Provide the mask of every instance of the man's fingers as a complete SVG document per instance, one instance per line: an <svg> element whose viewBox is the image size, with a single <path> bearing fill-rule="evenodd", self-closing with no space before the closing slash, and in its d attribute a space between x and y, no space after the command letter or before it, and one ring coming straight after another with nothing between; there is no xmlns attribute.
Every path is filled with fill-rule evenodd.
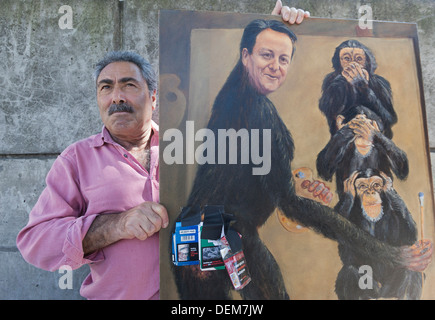
<svg viewBox="0 0 435 320"><path fill-rule="evenodd" d="M294 24L296 21L297 16L298 12L298 10L296 8L292 7L291 9L290 7L289 13L289 17L288 21L290 24Z"/></svg>
<svg viewBox="0 0 435 320"><path fill-rule="evenodd" d="M272 14L279 15L281 15L282 19L290 24L301 24L305 17L306 18L310 17L310 13L301 9L297 9L293 7L291 8L287 6L282 6L282 1L278 0L272 12Z"/></svg>
<svg viewBox="0 0 435 320"><path fill-rule="evenodd" d="M125 234L126 238L130 238L134 237L143 240L157 232L162 228L166 228L169 224L169 220L166 208L158 203L152 202L145 202L123 213L123 217L121 221L121 227Z"/></svg>
<svg viewBox="0 0 435 320"><path fill-rule="evenodd" d="M144 229L138 224L127 224L126 227L126 232L131 235L131 236L140 240L145 240L148 236L148 235Z"/></svg>
<svg viewBox="0 0 435 320"><path fill-rule="evenodd" d="M303 10L299 9L297 10L297 14L295 22L296 24L300 24L303 20L305 17L305 12Z"/></svg>
<svg viewBox="0 0 435 320"><path fill-rule="evenodd" d="M279 15L281 14L282 4L281 0L277 0L277 1L273 10L271 14L274 15Z"/></svg>
<svg viewBox="0 0 435 320"><path fill-rule="evenodd" d="M152 213L145 214L141 214L137 219L132 219L127 226L128 230L129 230L130 234L134 235L134 237L140 240L144 240L151 236L160 230L162 225L162 220L158 214Z"/></svg>
<svg viewBox="0 0 435 320"><path fill-rule="evenodd" d="M148 237L159 231L162 227L165 228L167 227L169 222L167 212L165 208L161 205L157 203L150 203L149 210L146 206L142 212L144 214L142 215L139 223L140 227L144 230Z"/></svg>
<svg viewBox="0 0 435 320"><path fill-rule="evenodd" d="M297 16L297 11L295 8L291 8L287 6L283 6L281 9L281 15L283 20L289 22L290 24L294 24Z"/></svg>
<svg viewBox="0 0 435 320"><path fill-rule="evenodd" d="M157 203L153 203L151 207L154 212L160 217L162 222L161 226L164 228L165 228L168 226L169 222L169 220L166 208L163 206Z"/></svg>

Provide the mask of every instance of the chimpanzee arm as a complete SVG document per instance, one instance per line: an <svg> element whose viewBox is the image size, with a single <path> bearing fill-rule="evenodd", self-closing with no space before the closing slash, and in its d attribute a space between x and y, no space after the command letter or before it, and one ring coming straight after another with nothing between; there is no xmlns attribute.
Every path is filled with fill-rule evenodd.
<svg viewBox="0 0 435 320"><path fill-rule="evenodd" d="M271 197L273 197L276 205L287 217L293 219L330 239L338 241L341 244L351 247L363 256L375 258L383 263L391 266L395 266L401 262L400 257L400 248L393 247L379 241L366 232L362 230L346 219L332 210L332 209L312 200L303 198L297 196L294 187L294 181L292 176L291 163L293 156L293 144L291 136L285 125L276 113L273 122L274 124L272 134L272 148L271 152L272 162L271 170L269 174L260 178L264 186L263 190Z"/></svg>
<svg viewBox="0 0 435 320"><path fill-rule="evenodd" d="M385 192L385 197L387 201L387 205L383 205L385 211L388 207L391 211L391 214L397 219L399 223L399 227L397 231L399 233L398 238L396 241L399 245L412 245L417 239L417 228L416 224L411 215L406 205L403 200L399 195L393 188Z"/></svg>
<svg viewBox="0 0 435 320"><path fill-rule="evenodd" d="M319 108L326 117L330 128L331 135L337 131L335 120L336 116L342 112L347 104L354 100L354 95L351 90L350 91L346 80L343 76L333 73L326 76L322 86L322 95L319 101Z"/></svg>
<svg viewBox="0 0 435 320"><path fill-rule="evenodd" d="M312 229L330 239L334 240L343 245L351 247L358 254L368 258L374 258L386 265L394 267L400 264L400 249L389 245L376 239L366 232L356 226L351 222L329 208L309 199L302 198L290 195L295 192L290 192L289 197L280 204L280 208L285 215Z"/></svg>
<svg viewBox="0 0 435 320"><path fill-rule="evenodd" d="M317 169L319 176L328 181L330 181L340 165L346 152L349 148L353 142L354 135L352 130L346 126L344 127L333 135L328 143L322 151L318 155L316 162Z"/></svg>
<svg viewBox="0 0 435 320"><path fill-rule="evenodd" d="M375 132L374 138L374 142L381 152L385 154L389 161L391 169L398 178L402 180L408 176L409 170L408 159L406 153L395 145L395 143L380 132Z"/></svg>
<svg viewBox="0 0 435 320"><path fill-rule="evenodd" d="M354 198L351 194L346 192L343 195L335 206L334 211L338 213L347 219L349 219L350 214L353 206L354 204Z"/></svg>
<svg viewBox="0 0 435 320"><path fill-rule="evenodd" d="M388 129L392 125L397 122L397 116L394 109L392 101L392 94L390 85L388 81L382 77L374 74L370 76L369 86L358 86L356 87L358 99L359 103L366 106L380 116L384 123Z"/></svg>

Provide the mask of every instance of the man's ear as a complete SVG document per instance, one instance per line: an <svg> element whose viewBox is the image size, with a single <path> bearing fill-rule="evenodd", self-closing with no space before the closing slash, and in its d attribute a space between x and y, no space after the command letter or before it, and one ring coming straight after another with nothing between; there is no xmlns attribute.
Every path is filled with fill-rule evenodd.
<svg viewBox="0 0 435 320"><path fill-rule="evenodd" d="M155 89L154 88L153 93L151 97L152 105L152 110L155 110L157 101L157 90Z"/></svg>
<svg viewBox="0 0 435 320"><path fill-rule="evenodd" d="M247 48L243 48L242 53L242 62L245 67L247 67L249 53Z"/></svg>

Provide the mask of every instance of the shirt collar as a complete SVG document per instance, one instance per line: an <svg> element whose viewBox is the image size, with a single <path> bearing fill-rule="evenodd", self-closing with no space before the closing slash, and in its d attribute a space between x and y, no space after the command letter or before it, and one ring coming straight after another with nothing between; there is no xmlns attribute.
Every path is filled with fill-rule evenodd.
<svg viewBox="0 0 435 320"><path fill-rule="evenodd" d="M106 143L112 144L116 144L116 143L111 136L107 128L103 125L102 130L103 131L99 134L95 135L94 139L91 142L91 146L94 147L100 147L104 145ZM150 143L150 147L153 147L158 146L159 140L159 127L152 119L151 121L151 125L153 132Z"/></svg>

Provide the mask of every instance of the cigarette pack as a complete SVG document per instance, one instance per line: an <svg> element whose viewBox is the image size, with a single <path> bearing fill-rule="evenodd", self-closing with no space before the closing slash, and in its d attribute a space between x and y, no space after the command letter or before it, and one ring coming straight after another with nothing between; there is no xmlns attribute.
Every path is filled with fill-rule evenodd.
<svg viewBox="0 0 435 320"><path fill-rule="evenodd" d="M172 258L174 265L178 266L199 264L199 231L200 225L184 226L181 225L181 221L176 223L175 231L172 236Z"/></svg>

